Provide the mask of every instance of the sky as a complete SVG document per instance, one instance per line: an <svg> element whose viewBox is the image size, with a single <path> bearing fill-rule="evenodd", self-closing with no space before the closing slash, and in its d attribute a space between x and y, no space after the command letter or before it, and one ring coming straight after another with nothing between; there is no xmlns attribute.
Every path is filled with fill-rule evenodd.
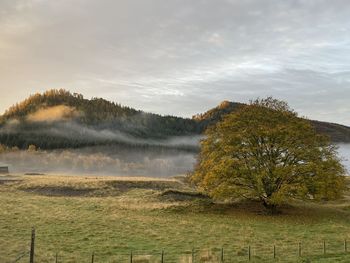
<svg viewBox="0 0 350 263"><path fill-rule="evenodd" d="M11 105L24 99L32 94L54 88L61 88L81 93L87 98L100 97L150 112L188 117L203 112L225 100L240 102L247 102L252 99L270 96L286 101L304 117L350 125L350 1L346 0L200 0L33 0L0 0L0 113Z"/></svg>

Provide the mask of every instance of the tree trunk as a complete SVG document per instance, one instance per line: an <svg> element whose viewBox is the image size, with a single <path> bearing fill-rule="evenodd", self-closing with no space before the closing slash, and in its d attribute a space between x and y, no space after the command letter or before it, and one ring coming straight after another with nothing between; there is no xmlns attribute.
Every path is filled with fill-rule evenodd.
<svg viewBox="0 0 350 263"><path fill-rule="evenodd" d="M278 211L277 206L278 205L269 203L265 200L261 201L263 202L263 205L268 212L268 213L273 215L278 214Z"/></svg>

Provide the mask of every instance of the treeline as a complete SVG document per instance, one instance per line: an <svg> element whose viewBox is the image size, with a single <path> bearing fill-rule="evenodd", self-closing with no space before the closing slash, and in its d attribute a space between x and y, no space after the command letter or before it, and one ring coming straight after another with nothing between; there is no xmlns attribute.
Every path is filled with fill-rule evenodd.
<svg viewBox="0 0 350 263"><path fill-rule="evenodd" d="M45 133L34 133L18 131L19 132L15 132L1 133L0 136L0 142L10 148L17 147L20 149L27 149L30 145L34 145L38 148L45 149L73 148L78 148L87 146L91 146L111 143L106 140L105 142L99 141L94 141L82 138L81 139L77 138L68 138L57 136L52 135Z"/></svg>
<svg viewBox="0 0 350 263"><path fill-rule="evenodd" d="M103 138L103 134L100 138L91 137L85 130L85 128L95 131L96 133L109 131L122 133L136 138L153 139L165 139L171 136L180 136L197 134L201 133L201 129L194 120L181 118L172 116L163 116L155 114L142 112L125 106L99 98L86 99L80 94L70 92L63 89L57 90L50 90L42 94L36 94L31 96L22 102L14 105L8 109L0 119L0 142L10 146L17 146L21 148L25 148L31 144L37 145L38 147L50 149L59 148L74 148L101 144L116 143L117 140L109 137ZM53 123L41 122L41 123L29 121L27 117L42 109L63 105L73 108L80 113L72 119L59 121ZM70 129L69 123L74 123L82 128L78 131ZM9 124L16 123L15 127L8 128ZM62 133L57 133L60 129ZM55 133L51 132L55 129Z"/></svg>
<svg viewBox="0 0 350 263"><path fill-rule="evenodd" d="M208 126L215 125L217 122L222 120L225 115L237 110L239 107L245 105L243 104L234 102L224 101L223 101L216 107L207 111L207 112L200 114L195 115L191 118L196 121L198 126L199 126L199 129L204 131Z"/></svg>
<svg viewBox="0 0 350 263"><path fill-rule="evenodd" d="M77 111L82 113L76 121L82 124L89 125L101 129L116 129L139 136L146 137L158 137L196 133L200 132L196 122L190 119L186 119L173 116L163 116L151 113L147 113L137 110L100 98L85 99L82 94L72 93L63 89L56 90L54 89L41 94L38 93L31 96L22 102L14 105L7 110L4 115L0 117L0 125L11 119L15 119L25 122L27 116L44 107L51 107L60 105L64 105L75 108Z"/></svg>
<svg viewBox="0 0 350 263"><path fill-rule="evenodd" d="M63 89L52 89L41 94L39 93L32 95L23 101L12 106L1 116L1 121L5 121L14 118L18 119L23 118L43 107L50 107L60 105L64 105L76 108L78 110L86 113L81 119L82 122L87 123L92 123L104 120L112 119L118 117L125 117L134 115L141 112L131 108L122 106L120 104L112 102L99 98L93 98L90 100L84 98L82 94L72 93Z"/></svg>
<svg viewBox="0 0 350 263"><path fill-rule="evenodd" d="M237 109L244 104L225 101L218 106L202 114L195 115L192 119L172 116L163 116L141 111L99 98L86 99L80 94L67 91L63 89L46 91L42 94L35 94L25 100L10 107L0 118L0 143L13 147L25 149L32 144L43 149L73 148L98 145L119 144L140 145L138 139L163 141L170 137L177 136L190 136L202 134L206 128L222 120L225 115ZM317 131L329 135L334 142L350 142L350 127L329 123L312 121ZM78 113L61 120L35 122L29 117L41 110L61 106L68 107Z"/></svg>
<svg viewBox="0 0 350 263"><path fill-rule="evenodd" d="M107 137L91 137L91 135L83 129L79 133L74 130L65 130L58 126L57 129L62 129L62 134L52 133L48 130L42 130L33 128L32 130L26 130L20 129L14 132L0 132L0 143L11 149L12 148L26 150L32 145L40 149L54 149L77 148L92 146L112 146L120 149L125 148L131 149L132 148L139 149L140 151L157 148L159 152L163 149L175 149L183 151L195 152L199 151L199 147L193 143L182 143L172 144L168 143L168 140L164 139L151 140L134 138L135 140L116 137L109 138Z"/></svg>

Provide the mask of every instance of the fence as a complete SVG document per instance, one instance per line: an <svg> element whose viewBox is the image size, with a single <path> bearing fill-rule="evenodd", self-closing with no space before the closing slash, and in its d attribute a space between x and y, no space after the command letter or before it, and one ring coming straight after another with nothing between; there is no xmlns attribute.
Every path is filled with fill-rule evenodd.
<svg viewBox="0 0 350 263"><path fill-rule="evenodd" d="M18 263L27 262L31 263L38 262L53 262L57 263L70 262L88 262L95 263L102 262L149 263L170 263L175 262L188 263L213 262L211 263L236 262L272 262L276 261L281 262L294 262L298 259L316 259L327 258L331 260L332 257L343 260L348 259L350 263L350 253L348 253L348 244L347 240L325 240L312 242L312 246L308 243L303 242L287 243L283 245L257 244L227 247L202 249L198 248L194 248L181 252L163 249L158 251L147 251L137 250L126 253L117 253L114 255L107 255L102 252L93 252L72 256L64 252L51 254L47 254L43 258L39 253L35 253L35 229L32 230L30 245L30 249L19 254L11 263Z"/></svg>

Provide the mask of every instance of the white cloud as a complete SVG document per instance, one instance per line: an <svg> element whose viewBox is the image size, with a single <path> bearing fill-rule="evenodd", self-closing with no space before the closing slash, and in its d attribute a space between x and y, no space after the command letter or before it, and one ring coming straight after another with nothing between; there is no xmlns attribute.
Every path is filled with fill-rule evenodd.
<svg viewBox="0 0 350 263"><path fill-rule="evenodd" d="M0 90L3 94L0 98L1 111L32 93L51 88L65 88L91 96L99 96L118 101L123 104L159 113L189 116L214 106L222 100L247 101L252 98L270 95L287 100L304 115L329 121L340 122L350 125L346 115L349 111L348 100L350 93L350 41L348 37L350 29L350 2L346 0L285 1L271 0L228 1L147 0L143 1L129 0L74 1L22 0L1 0L0 5Z"/></svg>

